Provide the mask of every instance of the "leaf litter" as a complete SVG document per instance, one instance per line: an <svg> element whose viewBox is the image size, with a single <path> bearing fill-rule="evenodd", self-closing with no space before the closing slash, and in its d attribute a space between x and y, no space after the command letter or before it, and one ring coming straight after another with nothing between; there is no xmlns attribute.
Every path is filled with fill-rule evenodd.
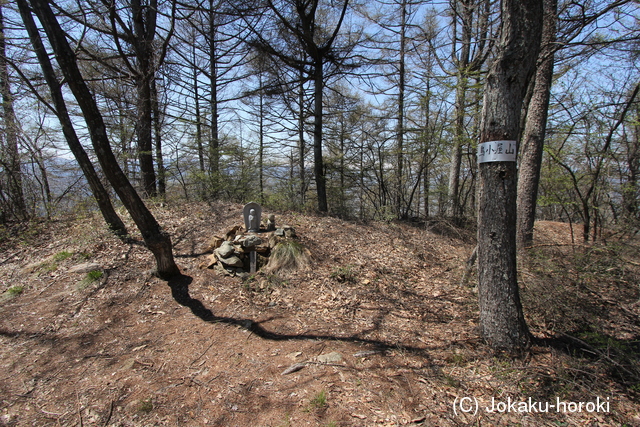
<svg viewBox="0 0 640 427"><path fill-rule="evenodd" d="M0 292L17 285L24 289L18 296L0 302L0 425L131 426L284 426L516 425L640 425L637 382L616 376L612 358L633 374L639 373L634 351L591 355L559 346L553 331L573 332L552 321L560 316L530 301L536 285L552 282L552 273L529 261L523 261L523 300L532 332L539 339L526 357L516 359L490 351L478 334L477 298L473 287L458 286L474 244L472 232L418 224L375 222L361 223L298 213L276 213L277 223L291 225L313 256L311 269L288 275L258 273L249 283L197 267L205 260L207 241L242 223L240 204L194 204L154 208L155 215L174 240L176 260L185 276L182 283L166 283L150 274L153 260L136 233L125 243L108 234L98 216L62 219L35 225L39 232L5 239L0 249ZM600 283L600 294L624 308L587 319L602 329L593 332L612 339L608 346L638 342L638 293L614 281ZM611 412L537 413L455 412L455 402L464 397L476 398L482 407L495 399L587 402L599 397L612 401ZM100 264L105 278L80 290L70 268L85 262ZM554 222L537 225L552 251L565 250L555 242L566 238L566 229ZM72 255L52 265L47 260L62 252ZM567 253L549 252L555 263ZM324 405L310 404L321 395ZM321 363L323 354L335 357Z"/></svg>

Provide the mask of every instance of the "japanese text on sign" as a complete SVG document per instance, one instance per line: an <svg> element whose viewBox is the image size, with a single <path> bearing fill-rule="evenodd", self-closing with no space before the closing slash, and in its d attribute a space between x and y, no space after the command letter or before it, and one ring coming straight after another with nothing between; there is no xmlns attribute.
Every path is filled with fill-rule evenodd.
<svg viewBox="0 0 640 427"><path fill-rule="evenodd" d="M502 140L498 141L489 141L478 144L477 155L477 159L478 163L493 162L516 162L516 141L510 140Z"/></svg>

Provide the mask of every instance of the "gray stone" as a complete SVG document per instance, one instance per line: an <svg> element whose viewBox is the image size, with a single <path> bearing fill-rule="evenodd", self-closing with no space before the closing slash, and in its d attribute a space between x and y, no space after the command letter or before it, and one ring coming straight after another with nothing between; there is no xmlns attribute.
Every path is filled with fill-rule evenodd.
<svg viewBox="0 0 640 427"><path fill-rule="evenodd" d="M285 230L281 228L277 229L276 229L274 233L275 236L284 237L285 235Z"/></svg>
<svg viewBox="0 0 640 427"><path fill-rule="evenodd" d="M234 245L229 242L223 242L223 243L219 248L215 250L215 253L219 255L220 258L226 258L232 255L235 251Z"/></svg>
<svg viewBox="0 0 640 427"><path fill-rule="evenodd" d="M306 362L296 363L290 366L281 373L281 375L287 375L298 371L302 369L306 366L306 365Z"/></svg>
<svg viewBox="0 0 640 427"><path fill-rule="evenodd" d="M221 262L227 266L232 267L243 267L244 263L240 258L234 255L229 257L220 259Z"/></svg>
<svg viewBox="0 0 640 427"><path fill-rule="evenodd" d="M330 353L329 353L317 356L317 361L323 363L334 363L341 362L342 360L342 356L340 353L336 352L332 352Z"/></svg>
<svg viewBox="0 0 640 427"><path fill-rule="evenodd" d="M251 235L246 237L242 243L242 247L249 248L254 247L261 244L263 240L256 236Z"/></svg>
<svg viewBox="0 0 640 427"><path fill-rule="evenodd" d="M219 272L219 273L224 275L233 276L235 272L230 268L226 268L221 264L223 263L217 263L216 265L215 263L214 269Z"/></svg>
<svg viewBox="0 0 640 427"><path fill-rule="evenodd" d="M270 214L268 216L266 232L274 231L276 228L275 220L275 216L274 214Z"/></svg>

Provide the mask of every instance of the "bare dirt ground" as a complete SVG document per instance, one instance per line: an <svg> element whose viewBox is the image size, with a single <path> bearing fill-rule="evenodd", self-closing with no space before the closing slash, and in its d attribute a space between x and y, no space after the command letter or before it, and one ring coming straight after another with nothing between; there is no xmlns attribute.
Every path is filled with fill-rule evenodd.
<svg viewBox="0 0 640 427"><path fill-rule="evenodd" d="M246 282L198 267L204 259L207 239L241 223L241 205L186 205L153 209L160 223L171 233L183 277L167 283L149 274L154 260L128 223L133 240L126 244L107 233L99 217L89 215L0 230L0 426L404 426L521 425L640 426L639 264L638 245L618 240L591 246L572 246L568 226L556 223L538 223L536 245L520 263L522 295L527 319L536 340L530 352L520 359L494 354L480 339L477 329L477 299L474 288L459 286L465 263L474 246L473 233L439 224L354 223L332 218L277 212L277 223L291 225L314 256L312 269L289 275L259 275ZM100 265L96 272L73 273L72 267L88 262ZM495 403L500 411L488 412Z"/></svg>

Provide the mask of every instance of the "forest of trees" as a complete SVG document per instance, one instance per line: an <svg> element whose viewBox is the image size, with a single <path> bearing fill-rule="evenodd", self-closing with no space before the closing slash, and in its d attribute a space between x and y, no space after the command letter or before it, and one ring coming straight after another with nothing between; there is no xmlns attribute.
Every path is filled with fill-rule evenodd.
<svg viewBox="0 0 640 427"><path fill-rule="evenodd" d="M224 1L92 0L67 1L21 0L0 3L0 163L0 221L4 223L54 215L74 208L99 206L112 230L127 234L112 205L136 203L135 199L258 201L274 208L320 211L345 218L374 219L424 219L439 217L461 222L477 217L479 175L476 157L487 77L500 46L500 2L495 0L451 0L439 3L420 0L335 1L305 0ZM520 119L518 170L518 243L529 245L534 218L585 224L581 240L599 240L603 228L635 233L640 227L640 139L639 62L640 6L637 1L545 1L541 45L535 60L535 71L528 85ZM113 153L116 168L100 159L100 151ZM81 92L94 101L92 106L82 100ZM65 55L75 72L61 63ZM124 180L134 185L123 191Z"/></svg>
<svg viewBox="0 0 640 427"><path fill-rule="evenodd" d="M129 234L117 210L121 204L128 212L156 260L158 276L167 279L181 274L173 259L171 239L147 208L150 201L215 200L258 201L274 209L315 211L345 218L420 220L439 218L461 225L478 218L478 294L482 335L495 349L520 350L527 347L530 338L518 294L516 249L532 245L534 219L544 219L581 224L583 242L601 240L604 230L633 237L640 229L640 12L638 1L478 0L379 0L374 2L302 0L227 1L89 0L61 1L17 0L0 3L0 224L46 218L75 209L99 209L110 229L121 238ZM491 143L506 144L519 147L513 159L488 162L477 153Z"/></svg>

